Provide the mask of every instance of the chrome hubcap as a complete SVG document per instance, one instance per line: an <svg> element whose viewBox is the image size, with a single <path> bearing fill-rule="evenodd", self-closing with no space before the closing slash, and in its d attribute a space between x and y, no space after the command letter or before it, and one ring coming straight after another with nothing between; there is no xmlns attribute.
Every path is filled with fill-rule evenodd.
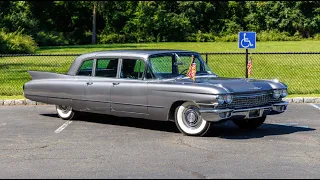
<svg viewBox="0 0 320 180"><path fill-rule="evenodd" d="M199 111L197 107L191 106L186 109L184 113L183 122L187 127L195 129L199 127L201 123L201 117Z"/></svg>
<svg viewBox="0 0 320 180"><path fill-rule="evenodd" d="M196 114L195 116L194 112L190 112L189 114L188 112L187 119L190 123L194 123L196 120Z"/></svg>

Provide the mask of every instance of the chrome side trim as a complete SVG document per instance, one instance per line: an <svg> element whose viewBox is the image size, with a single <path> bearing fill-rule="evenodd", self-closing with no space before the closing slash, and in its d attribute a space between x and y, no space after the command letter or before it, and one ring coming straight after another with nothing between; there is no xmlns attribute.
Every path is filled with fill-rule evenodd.
<svg viewBox="0 0 320 180"><path fill-rule="evenodd" d="M218 102L213 102L215 103L196 103L200 106L215 106L219 105Z"/></svg>

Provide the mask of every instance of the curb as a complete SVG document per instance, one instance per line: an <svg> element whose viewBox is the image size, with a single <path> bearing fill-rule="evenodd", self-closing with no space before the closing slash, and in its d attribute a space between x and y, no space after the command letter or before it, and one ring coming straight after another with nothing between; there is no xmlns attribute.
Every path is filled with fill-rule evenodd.
<svg viewBox="0 0 320 180"><path fill-rule="evenodd" d="M311 97L298 97L294 98L283 98L284 101L286 101L290 103L320 103L320 97L315 97L317 98Z"/></svg>
<svg viewBox="0 0 320 180"><path fill-rule="evenodd" d="M14 100L0 100L0 106L9 106L26 105L47 105L49 104L38 102L32 101L28 99L18 99ZM283 98L284 101L291 103L320 103L320 96L319 98L303 97L298 97L294 98Z"/></svg>
<svg viewBox="0 0 320 180"><path fill-rule="evenodd" d="M47 105L47 104L39 102L32 101L28 99L17 99L13 100L0 100L0 106L9 106L24 105Z"/></svg>

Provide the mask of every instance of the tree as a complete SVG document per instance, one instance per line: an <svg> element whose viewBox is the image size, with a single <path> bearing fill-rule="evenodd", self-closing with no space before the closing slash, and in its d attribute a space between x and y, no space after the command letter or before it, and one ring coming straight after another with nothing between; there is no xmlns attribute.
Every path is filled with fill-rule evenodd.
<svg viewBox="0 0 320 180"><path fill-rule="evenodd" d="M92 30L92 44L96 44L96 10L97 2L95 1L93 1L93 15Z"/></svg>

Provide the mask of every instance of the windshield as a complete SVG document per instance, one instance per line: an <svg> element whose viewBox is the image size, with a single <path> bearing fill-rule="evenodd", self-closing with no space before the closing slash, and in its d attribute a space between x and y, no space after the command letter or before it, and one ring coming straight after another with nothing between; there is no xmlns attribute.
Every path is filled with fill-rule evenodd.
<svg viewBox="0 0 320 180"><path fill-rule="evenodd" d="M194 57L196 65L196 76L205 75L215 75L208 66L202 59L200 55L199 54L191 53L169 53L171 54L154 55L149 58L149 67L151 68L151 72L152 72L156 79L171 78L182 77L186 76L192 61L192 55L194 55Z"/></svg>

